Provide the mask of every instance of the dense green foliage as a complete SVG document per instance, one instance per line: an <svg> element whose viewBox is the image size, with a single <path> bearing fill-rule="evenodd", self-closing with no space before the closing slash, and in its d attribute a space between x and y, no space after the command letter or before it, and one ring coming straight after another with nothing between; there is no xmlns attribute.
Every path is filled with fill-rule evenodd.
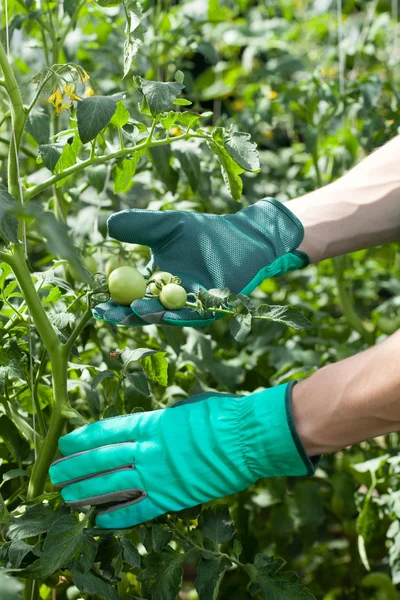
<svg viewBox="0 0 400 600"><path fill-rule="evenodd" d="M262 283L252 297L254 305L281 305L270 322L249 318L226 318L203 330L166 327L124 328L91 319L90 305L108 296L103 273L111 255L143 268L148 260L145 251L107 239L106 218L122 208L178 209L229 214L267 195L287 201L334 180L364 156L397 133L400 111L397 34L393 2L343 0L341 54L338 50L337 4L329 0L236 0L143 0L55 1L3 0L0 38L9 55L28 117L1 52L0 113L0 232L3 242L0 282L0 519L0 600L39 600L84 598L168 600L223 599L358 600L399 598L400 572L399 436L395 433L322 458L314 478L264 480L241 494L127 531L103 532L92 527L92 511L78 514L65 507L46 477L60 434L94 419L163 407L204 390L246 393L309 375L319 367L358 352L395 329L400 320L399 259L395 245L361 252ZM289 305L312 321L314 329L288 328L306 323ZM256 311L244 297L237 302L248 315ZM14 153L21 139L18 162Z"/></svg>

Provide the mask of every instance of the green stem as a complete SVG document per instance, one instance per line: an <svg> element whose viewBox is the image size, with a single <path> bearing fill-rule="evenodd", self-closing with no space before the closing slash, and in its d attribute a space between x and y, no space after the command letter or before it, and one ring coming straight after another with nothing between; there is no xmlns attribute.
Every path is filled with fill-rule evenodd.
<svg viewBox="0 0 400 600"><path fill-rule="evenodd" d="M20 199L20 187L18 179L18 151L21 139L27 116L27 113L23 105L22 99L15 76L7 57L4 47L0 41L0 67L4 76L4 84L11 102L12 124L12 131L9 154L8 167L8 185L10 193L16 198Z"/></svg>
<svg viewBox="0 0 400 600"><path fill-rule="evenodd" d="M66 420L62 415L62 412L66 407L68 403L67 386L67 360L66 353L59 347L56 351L50 354L50 358L52 366L53 380L52 387L55 401L53 410L47 435L42 444L36 461L33 468L28 488L28 499L32 499L39 495L43 492L46 482L49 468L56 452L58 444L58 439L62 433Z"/></svg>
<svg viewBox="0 0 400 600"><path fill-rule="evenodd" d="M124 148L112 153L95 157L91 157L66 169L61 173L54 175L45 181L37 185L33 188L27 191L24 195L25 201L28 201L57 182L86 168L89 166L94 165L101 164L113 159L117 159L133 153L144 148L165 145L178 141L195 137L202 137L204 136L189 134L185 133L185 134L170 139L154 140L150 143L148 139L134 147Z"/></svg>
<svg viewBox="0 0 400 600"><path fill-rule="evenodd" d="M25 258L24 252L22 246L14 246L12 250L12 257L8 259L25 299L33 320L42 339L45 346L50 354L56 350L61 344L49 320L43 307L32 280Z"/></svg>
<svg viewBox="0 0 400 600"><path fill-rule="evenodd" d="M344 265L343 263L344 257L340 255L332 260L337 284L340 304L344 315L348 323L357 331L358 331L366 343L370 345L374 344L374 336L373 332L367 329L354 309L349 295L344 276Z"/></svg>
<svg viewBox="0 0 400 600"><path fill-rule="evenodd" d="M85 326L92 317L92 311L90 307L88 307L82 318L73 331L71 335L65 344L63 350L66 354L68 356L75 342L79 336Z"/></svg>

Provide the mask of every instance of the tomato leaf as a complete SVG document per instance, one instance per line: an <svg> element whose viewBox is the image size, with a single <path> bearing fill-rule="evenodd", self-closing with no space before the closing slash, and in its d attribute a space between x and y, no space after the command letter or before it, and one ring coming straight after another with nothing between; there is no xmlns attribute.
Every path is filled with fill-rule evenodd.
<svg viewBox="0 0 400 600"><path fill-rule="evenodd" d="M235 533L235 527L229 513L228 506L225 504L217 504L206 509L202 512L199 521L199 528L205 536L213 542L217 548L219 544L227 542L232 538Z"/></svg>
<svg viewBox="0 0 400 600"><path fill-rule="evenodd" d="M48 113L41 109L39 110L33 110L29 113L28 118L26 124L26 129L29 134L33 137L38 144L48 144L50 133L50 124L49 117Z"/></svg>
<svg viewBox="0 0 400 600"><path fill-rule="evenodd" d="M70 569L73 576L74 583L79 590L83 593L88 594L98 595L105 600L120 600L120 597L114 587L102 579L91 572L90 571L83 573L76 569Z"/></svg>
<svg viewBox="0 0 400 600"><path fill-rule="evenodd" d="M243 185L241 178L238 176L243 172L243 168L236 163L229 154L226 148L217 143L211 141L206 143L216 155L221 165L221 170L224 181L234 200L239 201L242 195Z"/></svg>
<svg viewBox="0 0 400 600"><path fill-rule="evenodd" d="M232 563L224 556L220 556L209 559L202 558L197 568L197 576L194 584L199 596L200 600L217 600L219 593L219 588L226 570L232 566Z"/></svg>
<svg viewBox="0 0 400 600"><path fill-rule="evenodd" d="M252 595L261 600L315 600L314 596L299 582L297 575L293 572L283 572L281 570L285 563L282 559L278 559L262 554L256 554L254 565L248 564L244 566L251 579L249 590Z"/></svg>
<svg viewBox="0 0 400 600"><path fill-rule="evenodd" d="M235 162L246 171L255 172L259 172L260 168L260 162L256 144L251 141L251 136L249 133L239 132L233 132L228 139L225 140L224 145L228 153Z"/></svg>
<svg viewBox="0 0 400 600"><path fill-rule="evenodd" d="M240 343L243 343L246 338L251 330L252 315L249 313L246 314L242 313L237 313L230 319L229 324L230 331L235 340Z"/></svg>
<svg viewBox="0 0 400 600"><path fill-rule="evenodd" d="M92 96L78 103L77 112L78 131L82 143L85 144L92 140L107 126L117 109L117 99L107 96Z"/></svg>
<svg viewBox="0 0 400 600"><path fill-rule="evenodd" d="M158 115L167 110L176 99L185 87L182 83L176 82L161 82L145 80L140 77L141 89L143 94L146 99L148 107L153 115Z"/></svg>
<svg viewBox="0 0 400 600"><path fill-rule="evenodd" d="M13 214L13 210L17 207L17 201L8 191L6 187L2 184L0 184L0 233L5 243L12 243L19 244L18 235L18 218Z"/></svg>
<svg viewBox="0 0 400 600"><path fill-rule="evenodd" d="M140 362L147 376L154 381L165 387L167 386L168 382L168 362L166 358L166 352L157 352L157 353L140 359Z"/></svg>
<svg viewBox="0 0 400 600"><path fill-rule="evenodd" d="M284 324L297 330L306 329L313 329L314 326L300 311L293 307L276 305L272 306L264 304L257 308L254 315L260 318Z"/></svg>
<svg viewBox="0 0 400 600"><path fill-rule="evenodd" d="M171 550L157 553L151 552L144 560L144 569L137 578L141 581L144 595L151 597L152 600L175 600L180 589L183 572L182 566L185 555Z"/></svg>

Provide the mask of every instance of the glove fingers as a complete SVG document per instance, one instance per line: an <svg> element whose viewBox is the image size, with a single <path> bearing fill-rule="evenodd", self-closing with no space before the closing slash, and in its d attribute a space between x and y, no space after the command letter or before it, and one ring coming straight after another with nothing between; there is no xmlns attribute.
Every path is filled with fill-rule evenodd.
<svg viewBox="0 0 400 600"><path fill-rule="evenodd" d="M104 511L100 511L96 517L96 525L101 528L108 529L118 529L132 527L144 522L149 521L167 512L167 509L157 504L150 497L141 497L122 507L111 507Z"/></svg>
<svg viewBox="0 0 400 600"><path fill-rule="evenodd" d="M132 303L131 307L137 318L142 320L149 324L151 323L160 324L166 324L178 326L204 326L212 322L213 316L210 312L202 315L197 311L188 307L173 311L168 310L163 306L159 300L155 298L138 300Z"/></svg>
<svg viewBox="0 0 400 600"><path fill-rule="evenodd" d="M135 433L135 429L139 427L140 421L144 417L139 413L135 414L118 417L115 417L96 422L77 429L59 439L59 448L64 456L68 456L97 448L103 447L105 443L109 445L114 444L119 444L127 442L132 442L140 436Z"/></svg>
<svg viewBox="0 0 400 600"><path fill-rule="evenodd" d="M132 326L142 326L147 324L136 313L131 310L130 306L125 306L119 305L111 300L110 301L99 304L93 308L93 315L97 318L119 325Z"/></svg>
<svg viewBox="0 0 400 600"><path fill-rule="evenodd" d="M65 486L74 482L80 479L123 468L131 468L134 464L134 457L136 446L134 441L107 445L100 448L80 452L74 455L63 458L54 462L50 469L50 476L53 484Z"/></svg>
<svg viewBox="0 0 400 600"><path fill-rule="evenodd" d="M61 494L65 502L76 506L81 505L101 505L112 503L117 504L129 502L136 499L144 494L143 485L141 478L136 470L132 468L126 468L103 475L91 478L90 481L85 480L69 485L62 490Z"/></svg>
<svg viewBox="0 0 400 600"><path fill-rule="evenodd" d="M137 243L149 246L154 248L162 243L164 245L169 238L173 238L174 231L181 226L177 217L175 211L155 211L135 209L128 209L114 214L110 216L107 222L108 232L111 237L120 241L130 243Z"/></svg>

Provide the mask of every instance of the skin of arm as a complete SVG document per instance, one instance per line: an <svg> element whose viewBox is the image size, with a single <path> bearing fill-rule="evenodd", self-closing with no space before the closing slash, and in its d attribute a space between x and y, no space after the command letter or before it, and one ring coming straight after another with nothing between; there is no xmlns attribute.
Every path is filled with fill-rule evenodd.
<svg viewBox="0 0 400 600"><path fill-rule="evenodd" d="M398 366L398 358L400 351L400 330L380 343L363 352L334 364L322 368L307 379L296 384L292 391L292 412L298 434L308 455L313 456L323 453L333 452L367 439L400 430L400 370Z"/></svg>
<svg viewBox="0 0 400 600"><path fill-rule="evenodd" d="M288 207L302 222L305 232L304 239L299 249L305 252L313 263L332 257L367 248L400 240L400 171L398 159L400 155L400 136L397 136L373 152L339 179L328 185L289 202Z"/></svg>

